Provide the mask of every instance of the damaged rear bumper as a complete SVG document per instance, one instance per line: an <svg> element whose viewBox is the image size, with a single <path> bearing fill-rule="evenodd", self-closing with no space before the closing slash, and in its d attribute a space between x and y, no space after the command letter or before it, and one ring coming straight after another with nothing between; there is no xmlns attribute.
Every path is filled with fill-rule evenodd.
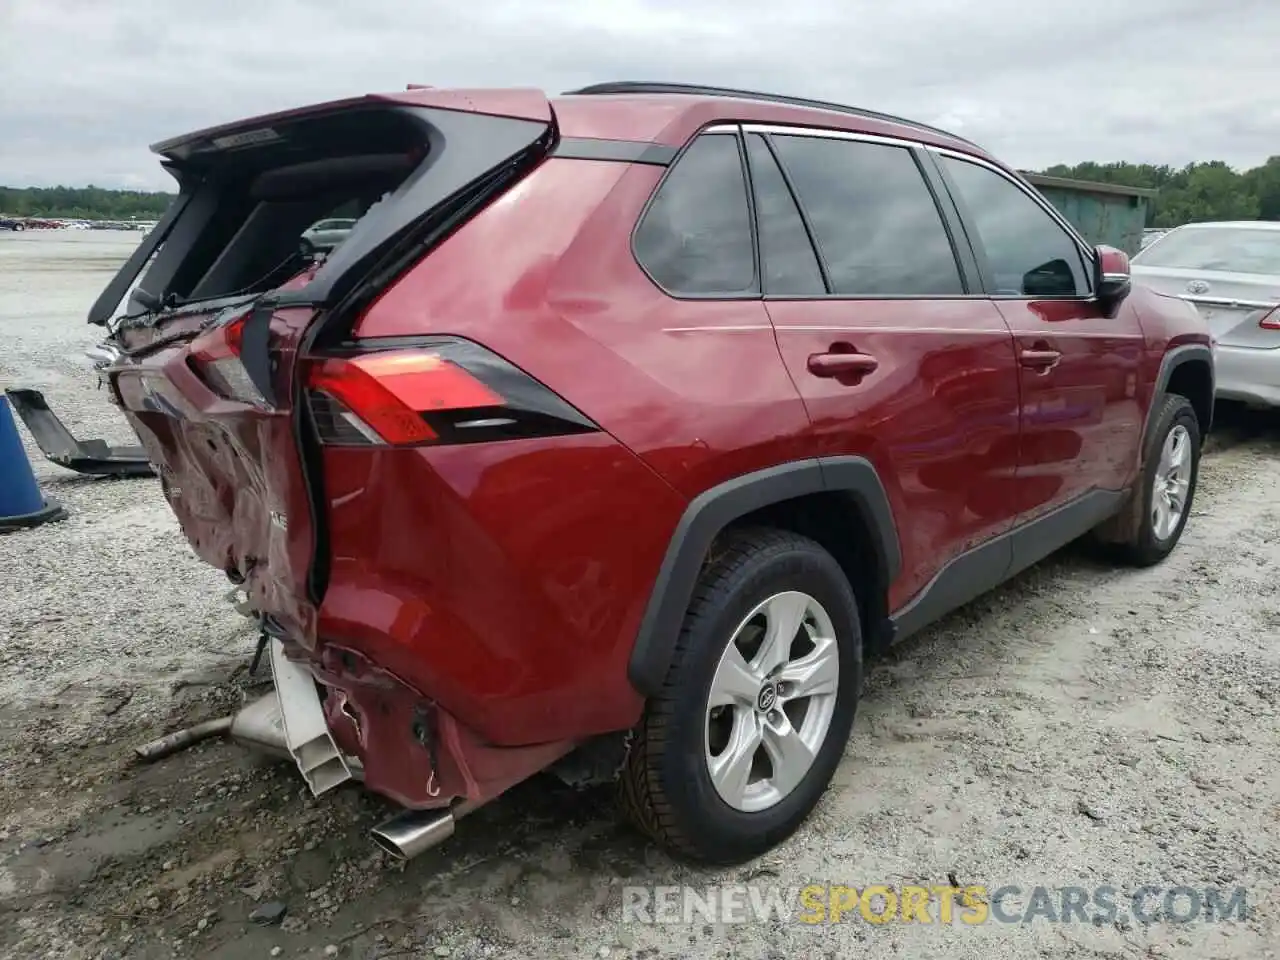
<svg viewBox="0 0 1280 960"><path fill-rule="evenodd" d="M317 796L353 778L406 808L403 813L373 829L374 842L394 855L408 860L451 836L455 820L566 755L576 744L565 742L513 748L488 746L446 711L352 651L327 648L321 663L290 660L280 639L272 637L269 646L276 691L245 706L230 722L230 737L261 752L294 761L311 790Z"/></svg>
<svg viewBox="0 0 1280 960"><path fill-rule="evenodd" d="M358 760L366 786L409 809L433 809L464 800L473 804L486 802L520 781L552 764L576 746L572 740L517 747L500 747L489 744L433 700L415 690L355 650L323 645L318 661L308 661L308 669L324 693L323 706L328 731L340 752Z"/></svg>
<svg viewBox="0 0 1280 960"><path fill-rule="evenodd" d="M453 834L456 820L479 804L463 802L442 809L424 810L406 810L374 827L371 832L373 840L380 848L401 859L408 860L443 842ZM224 724L232 738L260 752L286 760L293 759L303 765L297 754L290 749L281 697L275 692L250 703ZM346 766L352 778L362 779L363 770L348 757ZM314 707L319 708L319 698L315 697ZM308 781L315 790L313 779L308 776Z"/></svg>
<svg viewBox="0 0 1280 960"><path fill-rule="evenodd" d="M79 440L52 410L43 394L38 389L6 389L9 401L47 459L60 466L84 474L100 476L135 477L155 475L144 448L140 446L112 446L100 439Z"/></svg>

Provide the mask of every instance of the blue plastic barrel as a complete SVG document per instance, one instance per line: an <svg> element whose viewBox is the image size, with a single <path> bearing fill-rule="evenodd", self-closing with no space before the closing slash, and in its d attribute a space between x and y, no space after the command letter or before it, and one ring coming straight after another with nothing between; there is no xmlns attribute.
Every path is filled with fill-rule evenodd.
<svg viewBox="0 0 1280 960"><path fill-rule="evenodd" d="M0 534L31 527L47 522L66 518L66 512L55 500L42 494L18 432L7 397L0 395Z"/></svg>

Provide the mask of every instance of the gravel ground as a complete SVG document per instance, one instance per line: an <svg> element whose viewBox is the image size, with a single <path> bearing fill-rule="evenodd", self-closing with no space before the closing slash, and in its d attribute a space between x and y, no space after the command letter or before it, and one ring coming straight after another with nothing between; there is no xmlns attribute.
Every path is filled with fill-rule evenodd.
<svg viewBox="0 0 1280 960"><path fill-rule="evenodd" d="M66 473L29 450L43 489L69 507L71 519L0 539L0 954L10 957L614 957L881 957L946 958L1115 957L1260 958L1280 955L1280 596L1273 587L1280 577L1280 424L1236 411L1211 442L1193 518L1178 552L1151 571L1112 570L1080 550L1066 550L903 646L873 669L845 762L813 819L786 845L746 868L712 872L674 863L612 819L607 791L576 792L539 777L461 822L455 838L407 866L390 861L369 843L366 831L390 809L354 786L313 801L293 769L215 741L146 767L132 761L133 745L186 723L222 715L262 688L246 671L254 637L224 599L226 580L193 559L153 480L89 480ZM813 926L795 922L644 924L622 922L622 887L634 884L850 885L961 883L987 886L1248 887L1249 919L1226 922L988 923L976 926L846 922ZM0 236L0 385L38 386L77 434L129 442L125 421L101 398L80 352L96 340L83 315L138 235L65 232ZM287 906L282 922L259 926L249 914L269 902Z"/></svg>

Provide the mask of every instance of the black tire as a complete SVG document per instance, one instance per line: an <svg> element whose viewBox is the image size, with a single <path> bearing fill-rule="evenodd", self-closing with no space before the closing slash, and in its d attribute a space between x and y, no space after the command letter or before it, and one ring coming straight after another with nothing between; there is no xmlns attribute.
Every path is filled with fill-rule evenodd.
<svg viewBox="0 0 1280 960"><path fill-rule="evenodd" d="M317 248L308 240L302 238L299 242L299 253L303 258L310 259L316 256Z"/></svg>
<svg viewBox="0 0 1280 960"><path fill-rule="evenodd" d="M1201 433L1198 419L1190 401L1178 394L1169 394L1161 400L1144 453L1142 469L1125 513L1118 519L1122 533L1118 539L1123 559L1134 566L1145 567L1157 564L1170 554L1179 541L1193 506L1201 454ZM1189 477L1187 493L1180 518L1171 532L1162 538L1158 535L1153 521L1154 483L1164 444L1171 433L1180 426L1186 429L1188 436Z"/></svg>
<svg viewBox="0 0 1280 960"><path fill-rule="evenodd" d="M674 854L710 863L737 864L762 854L790 836L810 814L827 787L845 750L862 684L862 638L856 597L838 562L816 542L786 531L756 528L727 537L703 569L661 692L649 700L629 753L620 784L620 802L629 820ZM706 763L707 699L720 660L738 626L759 603L788 589L804 592L821 604L833 625L841 669L830 725L810 767L794 789L773 806L758 812L745 812L727 804L716 790Z"/></svg>

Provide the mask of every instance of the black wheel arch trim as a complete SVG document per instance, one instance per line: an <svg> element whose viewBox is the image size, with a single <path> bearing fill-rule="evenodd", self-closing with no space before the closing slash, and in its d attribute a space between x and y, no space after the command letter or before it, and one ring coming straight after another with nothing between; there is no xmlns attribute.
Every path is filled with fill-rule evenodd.
<svg viewBox="0 0 1280 960"><path fill-rule="evenodd" d="M1209 366L1210 386L1209 422L1201 424L1201 443L1208 437L1212 424L1216 388L1214 359L1211 347L1201 343L1192 343L1177 346L1167 350L1163 356L1153 389L1150 403L1145 419L1142 437L1142 447L1144 451L1156 418L1159 413L1162 398L1167 394L1169 382L1175 370L1186 362L1203 361Z"/></svg>
<svg viewBox="0 0 1280 960"><path fill-rule="evenodd" d="M896 577L901 565L900 546L888 497L874 465L863 457L845 456L794 461L736 477L704 491L689 503L674 531L651 592L630 657L628 675L635 688L646 696L660 691L705 558L717 535L729 524L759 509L813 493L836 492L850 494L871 531L876 560L886 584Z"/></svg>

